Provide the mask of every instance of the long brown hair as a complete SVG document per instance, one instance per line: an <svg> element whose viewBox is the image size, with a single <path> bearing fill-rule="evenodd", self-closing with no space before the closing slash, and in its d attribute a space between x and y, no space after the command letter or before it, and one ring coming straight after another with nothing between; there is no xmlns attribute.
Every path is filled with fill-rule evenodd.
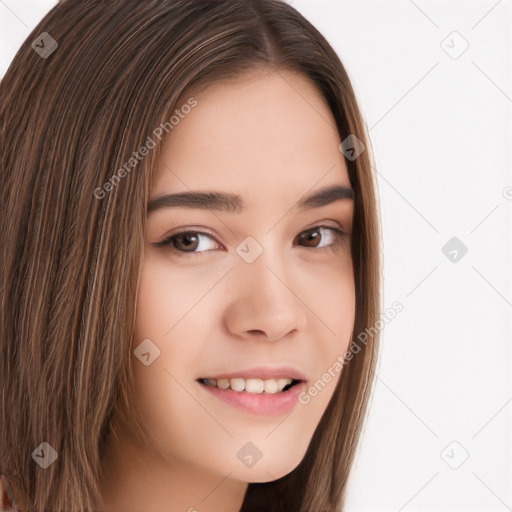
<svg viewBox="0 0 512 512"><path fill-rule="evenodd" d="M369 140L347 73L333 49L319 32L291 6L280 0L206 0L106 1L63 0L46 15L18 51L0 85L1 175L1 312L0 357L1 378L0 473L6 475L24 512L56 511L75 512L101 509L100 481L104 448L115 423L129 417L143 441L144 426L130 406L133 384L130 343L134 330L135 306L151 178L160 144L112 187L104 187L176 108L189 91L203 89L211 83L234 78L253 68L299 71L313 81L332 111L341 142L352 133L368 148L356 159L345 159L355 198L352 251L356 289L356 317L353 337L376 323L380 312L380 251L377 206ZM346 485L367 408L376 361L378 336L373 336L344 367L339 383L301 464L288 475L274 482L249 485L242 511L333 512L342 508ZM30 455L44 441L58 452L57 462L43 470ZM59 45L44 57L31 44L45 32ZM103 186L102 199L94 192Z"/></svg>

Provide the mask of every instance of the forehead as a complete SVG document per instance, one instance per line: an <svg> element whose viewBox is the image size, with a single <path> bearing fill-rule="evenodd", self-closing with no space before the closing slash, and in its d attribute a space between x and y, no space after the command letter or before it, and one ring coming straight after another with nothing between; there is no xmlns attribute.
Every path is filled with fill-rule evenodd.
<svg viewBox="0 0 512 512"><path fill-rule="evenodd" d="M194 95L197 104L187 115L183 115L164 141L153 184L153 193L206 189L220 189L255 192L270 198L275 194L283 199L296 198L316 185L349 184L344 157L338 148L340 141L333 115L321 94L307 78L295 72L281 70L273 73L253 72L230 83L215 84ZM185 94L180 104L186 103L190 98Z"/></svg>

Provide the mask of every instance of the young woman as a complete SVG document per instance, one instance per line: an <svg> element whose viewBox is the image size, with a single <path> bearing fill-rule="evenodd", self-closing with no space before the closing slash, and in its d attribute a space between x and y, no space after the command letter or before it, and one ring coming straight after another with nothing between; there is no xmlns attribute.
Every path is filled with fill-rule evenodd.
<svg viewBox="0 0 512 512"><path fill-rule="evenodd" d="M380 307L378 214L368 137L349 79L336 54L319 32L288 4L277 0L205 0L101 1L63 0L44 18L19 51L1 83L2 212L1 219L1 383L0 470L6 490L0 503L21 511L217 511L334 512L342 509L348 477L367 408L377 354L377 336L352 341L378 320Z"/></svg>

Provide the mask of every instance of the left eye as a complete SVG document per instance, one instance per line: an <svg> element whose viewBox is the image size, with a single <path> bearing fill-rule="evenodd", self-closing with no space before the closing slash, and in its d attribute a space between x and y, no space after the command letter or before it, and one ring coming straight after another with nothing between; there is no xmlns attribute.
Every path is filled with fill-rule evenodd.
<svg viewBox="0 0 512 512"><path fill-rule="evenodd" d="M186 254L196 254L223 247L212 236L206 233L197 231L183 231L169 236L159 242L153 244L154 246L159 247L169 246L172 251L182 258ZM295 239L304 244L303 247L315 249L335 249L343 242L344 232L340 229L327 226L318 226L302 232Z"/></svg>
<svg viewBox="0 0 512 512"><path fill-rule="evenodd" d="M305 231L298 235L299 239L304 241L308 244L313 243L313 245L306 245L306 247L319 248L325 248L331 246L336 246L340 244L344 234L342 230L335 228L327 226L319 226ZM321 238L323 242L324 237L321 233L328 232L327 240L330 242L324 245L314 245L316 241L317 241Z"/></svg>

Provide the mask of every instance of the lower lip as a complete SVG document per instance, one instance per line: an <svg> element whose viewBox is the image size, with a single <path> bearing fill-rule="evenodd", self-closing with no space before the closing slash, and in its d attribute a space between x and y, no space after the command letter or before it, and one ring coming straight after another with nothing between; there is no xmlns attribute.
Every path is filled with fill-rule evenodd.
<svg viewBox="0 0 512 512"><path fill-rule="evenodd" d="M294 408L298 401L298 396L305 387L305 382L300 382L284 392L274 394L239 392L229 389L223 390L213 386L210 386L199 383L201 387L229 405L255 415L264 416L278 416L283 415L289 412Z"/></svg>

